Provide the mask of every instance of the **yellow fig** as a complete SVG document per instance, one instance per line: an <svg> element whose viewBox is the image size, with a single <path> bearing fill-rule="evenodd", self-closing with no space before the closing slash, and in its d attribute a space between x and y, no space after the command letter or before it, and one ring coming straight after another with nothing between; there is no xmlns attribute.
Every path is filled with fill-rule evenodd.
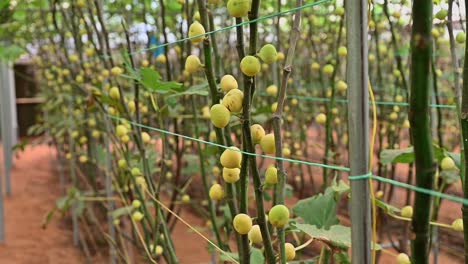
<svg viewBox="0 0 468 264"><path fill-rule="evenodd" d="M202 65L198 57L194 55L189 55L186 59L185 66L185 70L190 74L192 74L196 72L201 69Z"/></svg>
<svg viewBox="0 0 468 264"><path fill-rule="evenodd" d="M213 200L220 200L224 198L224 192L223 187L219 184L216 184L212 185L209 191L209 197Z"/></svg>
<svg viewBox="0 0 468 264"><path fill-rule="evenodd" d="M295 259L296 253L294 245L290 243L285 243L285 251L286 259L287 261L291 261Z"/></svg>
<svg viewBox="0 0 468 264"><path fill-rule="evenodd" d="M238 88L238 84L234 76L227 74L222 77L220 83L221 89L226 93L230 91L231 90L236 89Z"/></svg>
<svg viewBox="0 0 468 264"><path fill-rule="evenodd" d="M397 255L396 260L397 260L397 264L411 264L411 263L410 259L408 255L404 253L401 253Z"/></svg>
<svg viewBox="0 0 468 264"><path fill-rule="evenodd" d="M243 98L244 96L242 91L238 89L233 89L228 92L224 97L222 101L222 103L229 111L237 113L241 111L242 110Z"/></svg>
<svg viewBox="0 0 468 264"><path fill-rule="evenodd" d="M347 48L344 46L340 46L338 49L338 55L341 57L346 57L347 55Z"/></svg>
<svg viewBox="0 0 468 264"><path fill-rule="evenodd" d="M452 225L452 227L455 231L459 231L460 232L464 230L463 221L463 219L459 218L453 221L451 227Z"/></svg>
<svg viewBox="0 0 468 264"><path fill-rule="evenodd" d="M442 170L449 171L456 170L457 168L457 167L454 161L451 157L447 156L443 158L441 162L441 166Z"/></svg>
<svg viewBox="0 0 468 264"><path fill-rule="evenodd" d="M227 10L230 15L234 17L242 17L247 16L248 13L251 7L251 0L229 0L227 4Z"/></svg>
<svg viewBox="0 0 468 264"><path fill-rule="evenodd" d="M271 133L266 135L261 139L260 143L261 149L267 154L275 154L275 149L276 151L275 144L275 140L274 135L275 134Z"/></svg>
<svg viewBox="0 0 468 264"><path fill-rule="evenodd" d="M284 60L285 56L283 52L278 52L277 55L277 60L280 61Z"/></svg>
<svg viewBox="0 0 468 264"><path fill-rule="evenodd" d="M251 242L255 244L260 244L264 241L263 240L261 232L259 225L253 225L251 229L248 234L248 237Z"/></svg>
<svg viewBox="0 0 468 264"><path fill-rule="evenodd" d="M272 184L272 185L277 183L278 182L277 175L277 169L273 166L269 166L271 167L268 167L265 173L265 182L268 184Z"/></svg>
<svg viewBox="0 0 468 264"><path fill-rule="evenodd" d="M265 131L262 126L258 124L253 124L255 125L252 125L250 129L251 129L251 133L252 139L255 144L260 143L261 139L265 136Z"/></svg>
<svg viewBox="0 0 468 264"><path fill-rule="evenodd" d="M315 120L318 124L322 124L322 125L326 123L327 116L323 113L318 114L315 118Z"/></svg>
<svg viewBox="0 0 468 264"><path fill-rule="evenodd" d="M206 33L204 28L202 24L197 21L196 21L192 23L189 28L189 32L188 35L192 43L197 44L198 44L206 37L204 36L205 35L196 37L195 36L204 34ZM192 38L192 37L194 37L196 38Z"/></svg>
<svg viewBox="0 0 468 264"><path fill-rule="evenodd" d="M225 149L222 154L220 158L220 162L223 167L232 169L235 168L241 168L242 154L240 151L237 147L232 146L232 147Z"/></svg>
<svg viewBox="0 0 468 264"><path fill-rule="evenodd" d="M167 60L166 56L163 54L161 54L156 57L156 62L160 64L165 64Z"/></svg>
<svg viewBox="0 0 468 264"><path fill-rule="evenodd" d="M211 107L210 112L210 118L213 125L218 128L223 128L229 123L230 117L230 113L229 111L224 105L220 104L216 104Z"/></svg>
<svg viewBox="0 0 468 264"><path fill-rule="evenodd" d="M274 113L276 112L278 104L279 103L275 102L271 105L271 112Z"/></svg>
<svg viewBox="0 0 468 264"><path fill-rule="evenodd" d="M240 169L238 168L223 168L223 179L228 183L233 183L237 182L240 178Z"/></svg>
<svg viewBox="0 0 468 264"><path fill-rule="evenodd" d="M253 56L251 56L250 55L245 57L241 60L240 67L242 72L246 75L250 77L252 77L256 75L261 69L261 65L259 59Z"/></svg>
<svg viewBox="0 0 468 264"><path fill-rule="evenodd" d="M342 92L347 90L347 83L341 80L339 81L338 81L336 85L339 92L340 91Z"/></svg>
<svg viewBox="0 0 468 264"><path fill-rule="evenodd" d="M328 64L324 66L323 69L323 73L330 76L333 73L334 69L333 65L329 64Z"/></svg>
<svg viewBox="0 0 468 264"><path fill-rule="evenodd" d="M278 59L278 55L275 47L271 44L266 44L261 48L259 52L259 56L265 63L270 64L274 62Z"/></svg>
<svg viewBox="0 0 468 264"><path fill-rule="evenodd" d="M278 87L275 85L271 85L267 87L266 91L268 95L272 96L276 96L278 91Z"/></svg>
<svg viewBox="0 0 468 264"><path fill-rule="evenodd" d="M238 233L243 235L248 234L252 227L252 219L246 214L238 214L234 217L233 222L234 229L238 232Z"/></svg>

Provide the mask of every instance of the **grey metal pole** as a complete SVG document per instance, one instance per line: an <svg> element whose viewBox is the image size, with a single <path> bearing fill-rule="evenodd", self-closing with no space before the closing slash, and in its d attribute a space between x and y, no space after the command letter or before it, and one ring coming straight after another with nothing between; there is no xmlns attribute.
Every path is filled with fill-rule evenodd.
<svg viewBox="0 0 468 264"><path fill-rule="evenodd" d="M368 5L367 0L350 0L345 2L346 8L347 50L348 49L346 74L348 85L348 97L349 101L348 108L349 152L350 171L351 175L364 175L368 173L369 163L369 127L368 76L367 11ZM371 224L370 209L369 186L367 178L360 180L353 180L351 183L351 214L352 264L363 264L371 262Z"/></svg>
<svg viewBox="0 0 468 264"><path fill-rule="evenodd" d="M105 181L106 195L108 199L113 197L112 176L112 156L110 146L110 140L108 136L105 137L106 153L106 160L105 177ZM109 199L109 206L107 218L109 231L109 235L112 240L115 241L115 228L113 220L114 220L111 214L115 207L115 202ZM110 264L116 264L116 251L114 246L111 242L110 245L109 251L110 257ZM105 115L105 124L107 136L111 134L109 120Z"/></svg>
<svg viewBox="0 0 468 264"><path fill-rule="evenodd" d="M6 62L0 62L0 69L2 84L0 91L1 109L0 108L2 122L1 126L3 138L4 168L6 194L11 196L11 189L10 178L13 161L13 156L12 149L13 145L17 143L17 137L18 129L16 112L14 75L10 64Z"/></svg>
<svg viewBox="0 0 468 264"><path fill-rule="evenodd" d="M7 154L5 149L8 144L6 143L8 140L6 131L8 126L7 123L6 110L6 96L4 96L8 84L7 83L6 75L7 65L4 63L0 63L0 126L1 130L0 133L3 150L4 170L4 174L0 169L0 242L4 242L5 240L4 214L3 197L4 192L3 189L3 182L2 173L4 176L6 182L7 174L9 174L7 167L7 157L6 159Z"/></svg>
<svg viewBox="0 0 468 264"><path fill-rule="evenodd" d="M73 137L71 136L73 129L73 119L72 121L70 117L69 121L71 126L69 129L69 150L71 155L70 164L70 176L73 188L77 186L76 173L75 168L76 164L75 149L75 143ZM76 203L73 203L71 207L72 218L73 240L74 245L77 246L79 245L79 230L78 217L76 213ZM69 108L69 112L72 113L73 107L72 103L70 103Z"/></svg>

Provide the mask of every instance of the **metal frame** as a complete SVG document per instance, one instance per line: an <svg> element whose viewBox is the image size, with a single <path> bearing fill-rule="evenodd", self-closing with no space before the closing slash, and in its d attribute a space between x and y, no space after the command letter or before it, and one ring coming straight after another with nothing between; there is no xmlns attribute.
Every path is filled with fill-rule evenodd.
<svg viewBox="0 0 468 264"><path fill-rule="evenodd" d="M13 162L13 156L12 147L17 143L18 137L18 129L15 93L15 85L13 69L12 63L0 62L0 119L1 135L3 150L3 164L4 162L3 170L4 180L0 169L0 242L5 241L5 232L3 198L4 189L7 195L11 195L10 175Z"/></svg>
<svg viewBox="0 0 468 264"><path fill-rule="evenodd" d="M350 0L346 2L346 24L347 40L347 46L348 52L346 74L348 85L348 97L349 101L348 108L349 144L349 154L350 170L351 175L366 175L369 171L369 118L368 71L367 16L368 0ZM352 227L351 231L352 249L352 264L365 264L371 262L371 227L369 187L368 179L351 180L351 217Z"/></svg>

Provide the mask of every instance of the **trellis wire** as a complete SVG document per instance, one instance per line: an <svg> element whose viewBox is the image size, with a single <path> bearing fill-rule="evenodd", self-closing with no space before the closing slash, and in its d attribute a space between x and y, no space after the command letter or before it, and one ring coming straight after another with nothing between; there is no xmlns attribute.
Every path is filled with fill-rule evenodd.
<svg viewBox="0 0 468 264"><path fill-rule="evenodd" d="M156 50L156 49L180 43L193 39L201 37L205 37L216 33L226 31L238 27L261 21L268 19L277 17L282 15L292 13L304 9L317 6L332 1L330 0L321 0L300 6L265 16L261 16L255 19L236 24L201 34L176 40L176 41L165 43L151 47L137 50L132 52L111 55L105 54L92 57L82 61L87 62L92 61L99 58L109 58L117 56L133 55L149 51Z"/></svg>
<svg viewBox="0 0 468 264"><path fill-rule="evenodd" d="M460 197L432 190L418 187L413 185L386 178L370 173L368 173L361 175L348 176L349 181L368 179L370 176L374 180L380 181L389 184L395 185L395 186L415 191L424 193L451 201L468 205L468 200ZM226 149L230 148L230 146L225 146L220 144L197 138L194 138L189 136L176 133L166 130L149 126L131 121L123 118L107 114L105 114L112 119L129 123L129 124L153 131L164 134L174 136L193 141L199 142L204 144L218 147ZM347 167L332 165L326 165L321 163L317 163L294 159L286 158L281 158L273 156L247 152L240 150L234 150L245 154L264 158L278 160L282 160L287 162L331 169L339 171L348 172L351 170Z"/></svg>
<svg viewBox="0 0 468 264"><path fill-rule="evenodd" d="M293 99L307 100L312 101L328 102L331 100L328 98L316 97L310 96L292 95L288 95L288 97L286 98ZM405 107L409 106L409 103L403 102L381 101L376 101L375 103L376 105L391 106L403 106ZM435 108L437 108L456 109L456 105L436 104L430 104L430 107ZM344 103L348 103L350 102L346 99L335 99L335 102Z"/></svg>
<svg viewBox="0 0 468 264"><path fill-rule="evenodd" d="M181 39L174 42L166 43L152 47L135 51L136 52L126 53L130 55L136 54L179 43L202 36L208 36L215 33L228 30L240 26L271 18L306 8L315 6L324 3L329 2L329 0L325 0L308 4L281 12L257 18L257 19L237 24L195 36ZM368 174L362 175L350 176L347 178L351 181L371 178L379 181L415 191L425 193L433 196L437 196L441 198L464 204L468 204L468 199L464 199L459 197L446 194L432 190L421 188L408 184L367 173ZM289 162L302 164L310 166L315 166L328 168L341 171L350 171L350 169L345 167L316 163L300 160L285 158L279 158L272 156L238 151L244 153L244 154L279 160L280 159ZM225 146L215 143L179 134L170 131L147 126L127 120L126 121L134 125L161 133L176 136L206 144L224 148L230 148ZM307 96L292 95L287 98L292 98L315 101L328 101L331 99ZM408 106L408 103L400 102L376 102L377 105L404 106ZM455 106L451 105L443 105L431 104L431 107L440 108L455 109ZM96 58L109 58L113 55L103 55L90 58L84 61L89 61ZM340 103L348 103L348 100L342 99L335 100ZM112 118L115 119L126 120L121 118L108 115ZM127 54L125 54L116 54L122 56Z"/></svg>
<svg viewBox="0 0 468 264"><path fill-rule="evenodd" d="M180 39L176 41L162 44L148 48L138 50L130 53L126 53L110 55L104 55L92 57L84 61L84 62L99 58L108 58L115 56L131 55L153 50L163 47L172 45L187 41L188 40L202 36L208 36L215 33L229 30L241 26L279 16L307 8L317 6L321 4L329 2L331 0L323 0L307 4L280 12L269 15L259 17L259 18L219 29L194 36ZM418 187L379 176L373 175L372 178L373 179L400 187L440 197L441 198L464 204L468 204L468 199L464 199L456 196L450 195L435 191ZM147 126L126 120L128 123L158 132L181 137L185 139L196 141L206 144L224 148L230 148L216 143L215 143L182 135L165 130ZM320 167L341 171L349 171L349 168L341 166L328 165L300 160L285 158L281 158L281 159L288 162ZM316 101L328 101L331 99L308 96L291 95L287 98L293 98ZM403 102L381 102L377 101L376 105L385 105L408 106L410 104ZM279 160L280 158L267 155L239 151L242 153L249 155ZM452 105L434 104L429 105L435 108L442 108L455 109L456 107ZM369 178L369 174L357 176L349 176L350 180L365 178ZM336 99L336 102L344 103L348 103L348 100L344 99ZM108 115L114 119L122 119L117 117Z"/></svg>

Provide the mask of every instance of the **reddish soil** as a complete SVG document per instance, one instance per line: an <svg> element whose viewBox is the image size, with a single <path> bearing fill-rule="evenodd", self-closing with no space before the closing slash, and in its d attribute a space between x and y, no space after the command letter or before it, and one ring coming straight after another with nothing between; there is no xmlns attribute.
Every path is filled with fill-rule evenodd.
<svg viewBox="0 0 468 264"><path fill-rule="evenodd" d="M56 215L46 229L41 228L44 217L53 206L56 199L60 197L59 177L55 162L55 150L44 145L35 147L27 147L25 152L21 153L15 159L11 177L12 183L12 195L4 198L5 206L6 243L0 243L0 263L17 264L29 264L33 263L50 264L63 264L86 263L86 259L81 250L73 245L70 220ZM174 240L181 263L206 263L211 259L206 248L208 244L182 223L178 223L174 231ZM182 212L181 216L193 226L202 226L205 222L190 212ZM92 261L96 263L109 263L101 257Z"/></svg>
<svg viewBox="0 0 468 264"><path fill-rule="evenodd" d="M73 245L70 220L56 215L46 229L42 229L41 225L45 215L52 207L60 195L58 175L55 162L55 150L46 146L29 147L15 159L15 163L12 173L12 197L5 197L6 223L6 242L0 245L0 263L11 263L15 264L30 263L85 263L86 260L81 250ZM210 261L210 256L207 250L207 243L183 224L179 222L174 231L173 237L181 263L206 263ZM462 263L462 243L462 234L445 229L441 230L441 241L439 257L439 263ZM439 222L450 223L453 219L461 217L460 204L444 201L442 205ZM187 222L196 227L203 226L205 222L191 211L184 209L180 214ZM397 188L392 198L392 204L402 207L405 194L403 189ZM378 263L395 263L394 258L395 251L390 250L384 254ZM321 169L313 167L314 179L321 178ZM458 185L450 189L450 193L460 196L460 189ZM399 166L397 175L406 175L406 170L404 166ZM392 221L393 230L397 230L402 222ZM346 216L340 218L345 225L349 225L349 221ZM108 263L101 257L93 263ZM288 163L287 168L291 176L295 175ZM314 153L313 157L320 157L320 153ZM291 199L291 204L297 199ZM307 182L306 190L310 187ZM320 179L315 183L320 184ZM400 180L405 180L403 176ZM208 236L207 232L203 233Z"/></svg>
<svg viewBox="0 0 468 264"><path fill-rule="evenodd" d="M12 193L10 197L5 197L5 208L6 242L0 245L0 262L18 264L35 263L54 264L65 263L69 264L86 262L80 250L73 246L71 229L68 223L58 217L53 220L46 229L40 228L44 217L53 206L60 193L58 181L58 175L52 167L54 151L46 146L29 147L15 159L11 177Z"/></svg>

